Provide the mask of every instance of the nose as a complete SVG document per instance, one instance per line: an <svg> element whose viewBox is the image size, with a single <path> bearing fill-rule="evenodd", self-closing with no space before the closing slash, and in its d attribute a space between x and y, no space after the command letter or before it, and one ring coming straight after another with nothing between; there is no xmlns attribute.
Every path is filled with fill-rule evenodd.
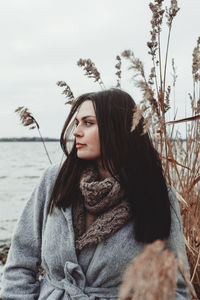
<svg viewBox="0 0 200 300"><path fill-rule="evenodd" d="M74 131L73 134L75 137L79 137L83 136L83 133L79 126L77 126Z"/></svg>

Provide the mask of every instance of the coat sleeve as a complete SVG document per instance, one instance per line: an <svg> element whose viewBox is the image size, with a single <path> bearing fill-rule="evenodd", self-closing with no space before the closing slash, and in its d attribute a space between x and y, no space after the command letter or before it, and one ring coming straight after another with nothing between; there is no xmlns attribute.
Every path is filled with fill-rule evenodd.
<svg viewBox="0 0 200 300"><path fill-rule="evenodd" d="M182 221L180 213L180 209L177 197L176 196L175 191L173 187L170 187L169 191L169 195L171 206L171 218L172 216L171 231L169 241L169 248L174 252L175 256L176 256L180 253L183 259L183 262L188 273L189 273L189 264L187 258L184 241L182 227ZM178 273L177 282L176 295L175 300L186 300L191 299L186 287L185 282L183 278L180 273Z"/></svg>
<svg viewBox="0 0 200 300"><path fill-rule="evenodd" d="M38 267L41 262L41 251L42 229L45 202L50 195L50 186L52 186L52 171L56 168L49 167L44 173L39 183L36 187L27 203L19 220L11 242L11 245L6 265L4 269L2 281L3 288L0 294L0 298L7 300L29 300L38 299L40 284L38 278Z"/></svg>

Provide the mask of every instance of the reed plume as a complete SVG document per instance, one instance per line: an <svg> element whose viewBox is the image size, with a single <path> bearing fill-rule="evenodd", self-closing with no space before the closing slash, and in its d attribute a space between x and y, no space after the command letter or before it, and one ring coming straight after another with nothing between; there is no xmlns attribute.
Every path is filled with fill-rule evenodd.
<svg viewBox="0 0 200 300"><path fill-rule="evenodd" d="M177 271L178 267L176 259L173 253L169 250L165 248L165 242L158 240L153 243L147 246L144 251L133 260L128 267L123 276L122 284L120 290L120 296L118 300L126 300L130 299L139 300L165 300L174 299L176 285Z"/></svg>
<svg viewBox="0 0 200 300"><path fill-rule="evenodd" d="M117 83L116 87L119 88L121 88L121 71L122 73L121 68L121 62L122 64L121 59L121 58L118 54L116 57L117 63L115 66L115 67L117 70L115 74L116 74L117 78Z"/></svg>
<svg viewBox="0 0 200 300"><path fill-rule="evenodd" d="M65 87L62 93L63 94L69 99L66 103L65 101L65 104L70 104L70 105L74 103L75 102L75 98L73 93L69 85L64 81L58 81L57 84L60 87Z"/></svg>
<svg viewBox="0 0 200 300"><path fill-rule="evenodd" d="M129 70L133 70L135 73L133 77L134 82L136 86L140 88L143 94L143 100L145 100L149 102L151 106L152 110L156 112L159 117L159 114L157 102L154 95L154 92L151 85L152 83L152 79L155 75L154 74L154 69L152 69L151 76L148 83L145 73L143 64L141 60L135 57L134 53L130 50L124 50L121 55L130 62Z"/></svg>
<svg viewBox="0 0 200 300"><path fill-rule="evenodd" d="M85 72L84 76L85 74L88 78L92 78L96 79L94 81L99 83L100 87L103 89L105 88L104 84L101 78L100 73L97 69L95 65L91 60L92 59L79 59L77 63L77 64L79 67L83 67L83 69Z"/></svg>
<svg viewBox="0 0 200 300"><path fill-rule="evenodd" d="M28 128L30 129L35 129L35 128L39 129L39 125L35 118L33 116L29 111L28 108L27 108L23 106L19 107L14 111L19 114L20 118L21 121L23 126L28 126L32 125L32 126Z"/></svg>
<svg viewBox="0 0 200 300"><path fill-rule="evenodd" d="M51 160L45 144L45 142L41 134L39 125L38 123L31 113L26 107L23 106L16 108L15 112L19 114L22 125L26 127L30 126L29 129L32 129L30 130L37 128L38 131L42 142L45 150L45 152L47 156L50 163L51 165L52 163L52 161Z"/></svg>

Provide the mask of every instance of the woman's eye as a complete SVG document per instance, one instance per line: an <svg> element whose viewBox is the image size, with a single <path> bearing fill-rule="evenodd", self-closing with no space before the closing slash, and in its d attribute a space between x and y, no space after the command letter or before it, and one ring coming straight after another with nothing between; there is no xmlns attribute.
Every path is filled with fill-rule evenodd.
<svg viewBox="0 0 200 300"><path fill-rule="evenodd" d="M85 125L88 126L93 124L93 123L89 121L85 121Z"/></svg>
<svg viewBox="0 0 200 300"><path fill-rule="evenodd" d="M82 125L89 126L93 124L93 122L88 121L84 121L82 124ZM79 124L79 122L75 122L75 126L76 128Z"/></svg>

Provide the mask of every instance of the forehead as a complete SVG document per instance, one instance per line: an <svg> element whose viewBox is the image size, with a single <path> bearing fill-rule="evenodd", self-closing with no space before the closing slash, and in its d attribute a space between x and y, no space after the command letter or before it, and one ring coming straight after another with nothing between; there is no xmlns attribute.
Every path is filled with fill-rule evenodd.
<svg viewBox="0 0 200 300"><path fill-rule="evenodd" d="M87 100L83 102L80 106L77 112L76 118L81 118L87 115L92 116L96 116L94 108L93 103L91 100Z"/></svg>

